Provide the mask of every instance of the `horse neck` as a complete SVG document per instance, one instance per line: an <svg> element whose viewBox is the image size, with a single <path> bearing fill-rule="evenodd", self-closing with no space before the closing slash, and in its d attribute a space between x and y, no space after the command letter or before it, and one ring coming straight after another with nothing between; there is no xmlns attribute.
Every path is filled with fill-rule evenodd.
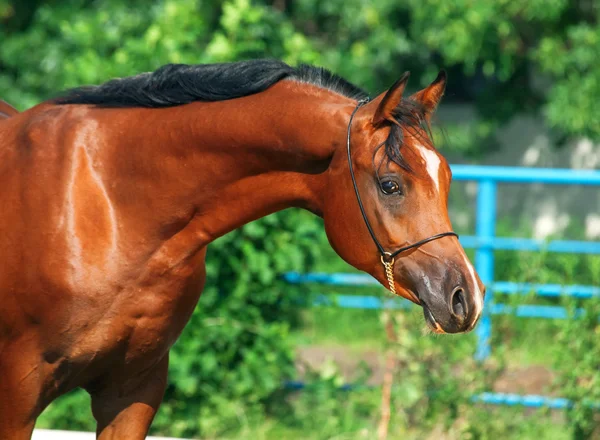
<svg viewBox="0 0 600 440"><path fill-rule="evenodd" d="M206 103L197 103L161 111L168 116L170 129L157 131L154 139L157 162L177 173L171 177L181 184L157 189L162 200L178 201L188 207L181 212L194 212L189 222L197 229L196 234L205 244L248 222L289 207L302 207L318 214L321 210L321 196L326 172L335 150L344 145L346 128L350 112L355 104L351 99L308 85L282 81L265 92L236 100ZM156 127L165 127L165 119L156 122ZM150 133L159 129L150 127ZM147 122L154 126L151 117Z"/></svg>

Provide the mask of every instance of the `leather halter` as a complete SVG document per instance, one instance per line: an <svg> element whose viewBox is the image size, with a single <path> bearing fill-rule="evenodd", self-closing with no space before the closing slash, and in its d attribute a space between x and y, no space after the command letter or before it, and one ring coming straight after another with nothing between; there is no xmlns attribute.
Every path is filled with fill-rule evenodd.
<svg viewBox="0 0 600 440"><path fill-rule="evenodd" d="M367 97L358 102L350 117L347 132L347 152L349 169L354 189L360 210L365 223L370 234L381 255L381 261L385 268L388 281L390 285L390 290L396 294L393 276L393 268L394 258L401 253L446 236L454 236L458 238L458 235L454 232L446 232L437 234L421 240L412 244L402 247L392 252L387 252L376 237L372 227L369 221L363 204L359 192L354 172L351 156L351 129L353 118L360 107L370 101Z"/></svg>

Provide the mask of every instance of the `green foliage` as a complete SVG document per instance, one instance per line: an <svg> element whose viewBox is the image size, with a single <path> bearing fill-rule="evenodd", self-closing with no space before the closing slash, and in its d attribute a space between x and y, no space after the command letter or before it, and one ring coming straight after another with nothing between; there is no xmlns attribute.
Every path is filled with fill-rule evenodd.
<svg viewBox="0 0 600 440"><path fill-rule="evenodd" d="M508 363L507 354L496 349L490 361L480 365L472 360L473 336L437 337L422 333L422 313L401 312L394 317L399 340L389 346L396 359L391 398L391 415L388 438L413 440L444 438L450 440L542 439L563 440L570 439L567 430L551 417L547 410L525 411L518 407L501 407L473 404L470 400L472 395L482 391L489 391L499 374L503 373ZM307 373L307 387L300 392L291 394L275 414L278 428L277 435L261 437L266 438L307 439L322 440L335 438L350 439L377 439L377 430L381 412L381 386L369 387L366 380L370 375L365 366L348 379L333 362L325 362L320 369ZM347 313L352 324L358 317L353 311L337 310L338 321L342 326ZM381 334L363 342L371 349L383 339L383 331L379 322ZM351 392L340 387L350 380L356 386ZM345 345L348 336L342 334L338 342ZM512 325L518 327L518 321L513 318ZM331 340L321 333L319 339ZM258 438L251 435L234 438ZM354 338L363 337L358 331ZM323 316L319 310L316 316Z"/></svg>
<svg viewBox="0 0 600 440"><path fill-rule="evenodd" d="M600 54L600 8L593 2L585 3L563 0L521 2L516 0L508 0L495 2L462 0L451 2L436 0L418 1L409 1L411 13L410 37L431 51L439 53L445 66L459 65L467 75L485 81L486 85L473 94L482 115L491 120L505 120L524 110L536 110L542 105L550 126L568 135L585 135L598 139L600 135L600 122L596 116L599 110L597 97L600 93L600 68L596 62Z"/></svg>
<svg viewBox="0 0 600 440"><path fill-rule="evenodd" d="M57 2L37 0L0 0L0 89L4 97L24 109L66 87L103 81L109 78L154 69L167 62L197 63L226 61L267 56L281 58L290 63L308 62L326 66L375 93L387 88L405 69L413 72L411 87L424 86L442 66L451 72L451 81L447 99L474 102L478 108L477 122L448 127L452 142L443 145L470 153L476 153L485 139L488 144L496 128L518 113L543 111L549 126L565 136L587 136L600 139L599 101L600 87L600 67L596 61L600 55L600 9L596 3L571 0L502 1L460 0L452 2L425 0L365 2L361 0L254 0L230 0L222 2L203 2L199 0L102 1L72 0Z"/></svg>
<svg viewBox="0 0 600 440"><path fill-rule="evenodd" d="M307 213L294 211L271 216L235 231L211 245L207 259L207 286L203 292L199 306L171 353L169 377L171 382L153 428L156 433L183 436L216 435L247 424L261 416L269 399L284 381L294 376L292 347L288 335L290 327L296 320L300 300L305 298L302 288L284 285L277 275L288 270L307 270L315 253L314 242L315 222L307 221ZM297 223L302 223L303 227L298 230Z"/></svg>
<svg viewBox="0 0 600 440"><path fill-rule="evenodd" d="M597 22L600 17L600 9L596 6L596 25L592 22L582 22L567 27L564 33L549 35L543 38L535 52L534 56L541 70L556 82L549 92L545 113L551 125L568 133L583 134L597 139L600 132L600 118L593 115L598 115L600 111L600 102L597 98L600 94L600 69L597 62L600 56L600 27Z"/></svg>
<svg viewBox="0 0 600 440"><path fill-rule="evenodd" d="M455 341L453 337L444 338L424 337L422 330L422 317L417 315L408 315L401 313L384 314L384 320L392 320L396 340L391 343L390 350L397 363L391 402L391 407L394 411L394 423L401 432L409 433L411 428L417 426L421 429L432 429L437 425L441 425L442 429L458 428L454 425L468 413L472 411L471 397L490 388L499 371L501 371L500 365L478 365L471 356L467 356L459 350L453 349Z"/></svg>
<svg viewBox="0 0 600 440"><path fill-rule="evenodd" d="M570 319L566 320L557 336L557 347L553 353L554 367L558 374L556 386L560 391L561 395L572 400L573 406L568 409L566 413L573 440L595 438L600 434L600 415L597 407L600 397L600 300L586 300L585 302L577 301L569 301ZM578 316L576 306L583 306L584 314Z"/></svg>
<svg viewBox="0 0 600 440"><path fill-rule="evenodd" d="M4 98L24 109L67 88L85 84L97 84L114 77L121 77L155 69L166 63L207 63L268 56L282 58L294 63L300 61L297 54L302 54L302 60L308 61L311 57L310 45L284 18L281 14L270 8L252 4L247 0L234 0L223 3L222 8L194 0L156 0L149 5L147 1L137 0L125 2L118 0L105 0L91 3L85 0L71 0L58 3L41 3L35 12L32 24L22 32L8 32L0 28L0 66L0 89ZM73 10L78 11L74 18Z"/></svg>
<svg viewBox="0 0 600 440"><path fill-rule="evenodd" d="M523 304L561 305L564 301L571 310L575 307L586 309L587 314L578 319L562 320L526 319L509 316L493 316L493 356L481 366L471 360L475 347L474 335L434 337L421 334L422 318L420 311L399 314L398 342L392 346L400 364L395 377L389 438L508 439L581 439L594 438L598 435L599 413L588 403L600 401L600 370L599 305L594 300L581 300L576 303L557 298L495 294L496 301L515 306ZM303 407L315 408L309 421L297 421L306 438L332 438L335 431L344 438L375 438L380 408L380 395L364 388L345 394L336 387L343 381L339 372L332 376L332 366L326 365L320 375L311 376L317 382L302 393L316 393L298 396L292 409L296 415L307 414ZM600 285L600 256L566 254L518 252L496 252L496 279L519 282ZM333 309L314 309L304 323L298 343L350 347L354 356L382 347L383 327L377 325L377 315L372 311L339 310ZM549 383L535 393L567 397L576 403L563 420L559 412L545 409L534 411L516 407L474 405L468 399L477 392L493 390L496 378L524 374L528 366L543 366L553 371L555 383ZM515 226L514 222L500 221L498 235L526 237L530 235L530 227ZM575 223L566 236L570 239L581 239L582 228ZM320 437L312 424L327 426L327 432ZM331 387L327 394L320 387ZM514 392L532 392L515 388ZM536 381L535 377L528 376L527 380ZM361 411L353 409L360 404Z"/></svg>
<svg viewBox="0 0 600 440"><path fill-rule="evenodd" d="M73 392L67 394L51 404L38 420L36 426L38 428L75 430L93 432L96 430L96 425L91 412L91 400L89 395L82 389L78 389Z"/></svg>
<svg viewBox="0 0 600 440"><path fill-rule="evenodd" d="M368 389L365 385L366 375L369 371L365 368L354 378L353 385L359 391L344 389L345 381L336 364L328 361L320 370L308 372L306 379L307 387L292 397L288 406L275 412L286 425L316 439L327 439L339 436L348 436L354 433L369 429L376 423L380 392L378 389Z"/></svg>

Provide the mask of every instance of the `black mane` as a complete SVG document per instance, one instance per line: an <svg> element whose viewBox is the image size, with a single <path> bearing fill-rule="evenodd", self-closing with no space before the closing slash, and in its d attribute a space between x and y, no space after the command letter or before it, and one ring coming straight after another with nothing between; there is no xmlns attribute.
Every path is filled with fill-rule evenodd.
<svg viewBox="0 0 600 440"><path fill-rule="evenodd" d="M264 59L229 63L198 65L171 64L164 66L153 72L120 79L115 79L98 86L89 86L73 89L53 101L59 104L91 104L106 107L144 107L155 108L181 105L197 101L219 101L237 98L262 92L280 80L288 78L326 88L351 98L359 99L368 96L365 92L353 84L323 68L307 65L303 65L293 68L278 60Z"/></svg>
<svg viewBox="0 0 600 440"><path fill-rule="evenodd" d="M323 68L303 64L294 68L279 60L264 59L229 63L197 65L168 64L155 71L121 79L115 79L98 86L88 86L72 89L53 101L58 104L87 104L105 107L137 107L156 108L176 106L198 101L220 101L238 98L262 92L282 79L289 79L310 84L327 89L356 100L367 98L367 93L363 90L345 79ZM411 100L403 100L394 115L399 123L414 135L422 134L424 115L422 106ZM408 171L412 170L402 156L403 132L398 126L393 125L388 138L384 144L387 158Z"/></svg>

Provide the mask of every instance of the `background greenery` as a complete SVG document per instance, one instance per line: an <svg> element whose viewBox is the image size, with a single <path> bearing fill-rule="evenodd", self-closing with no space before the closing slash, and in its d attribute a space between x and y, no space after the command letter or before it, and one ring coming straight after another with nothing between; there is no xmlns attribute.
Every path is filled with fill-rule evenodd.
<svg viewBox="0 0 600 440"><path fill-rule="evenodd" d="M431 81L442 66L450 72L446 102L468 102L476 107L476 120L445 127L448 136L440 139L440 148L477 157L483 153L479 145L489 145L496 130L520 113L542 114L558 145L568 138L584 136L600 141L600 7L597 0L404 0L295 0L228 0L0 0L0 97L24 110L68 87L99 83L108 79L153 70L166 63L204 63L272 56L293 64L305 62L326 66L375 94L390 86L405 69L413 72L410 86L414 89ZM380 390L365 388L349 393L338 389L344 379L334 365L309 374L310 388L300 393L284 393L280 384L295 376L293 347L328 343L351 348L358 357L367 348L387 349L379 313L321 309L302 311L298 304L318 288L284 286L277 276L287 270L350 270L330 251L319 221L303 212L289 211L261 220L231 234L211 246L208 259L209 280L199 306L172 354L168 395L152 429L162 434L227 438L373 438L379 414ZM402 337L394 348L400 365L393 394L392 438L584 438L597 434L598 419L584 401L587 397L600 400L598 326L593 302L587 318L558 322L517 321L509 317L495 319L497 352L485 367L472 363L473 336L447 339L421 335L419 312L395 316ZM524 413L521 409L492 409L469 402L471 393L490 388L499 374L514 365L552 364L556 371L555 393L574 399L576 405L564 415L547 412ZM496 263L499 280L599 284L600 268L597 257L498 254ZM40 426L93 429L85 394L75 392L54 403L41 419ZM505 235L529 235L527 220L516 232L511 218L504 228Z"/></svg>

